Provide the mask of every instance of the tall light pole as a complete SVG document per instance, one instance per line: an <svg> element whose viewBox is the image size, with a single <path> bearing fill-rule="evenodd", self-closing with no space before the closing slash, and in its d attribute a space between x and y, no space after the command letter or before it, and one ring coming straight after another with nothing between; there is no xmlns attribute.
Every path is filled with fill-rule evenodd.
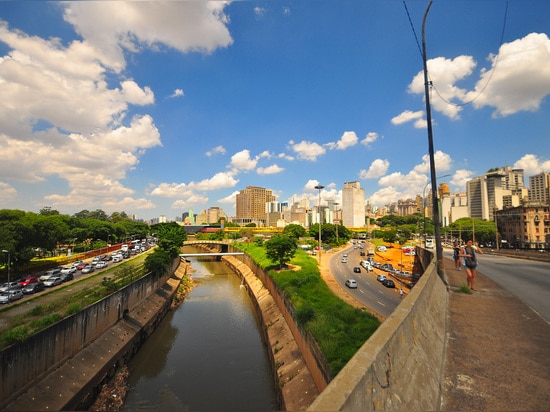
<svg viewBox="0 0 550 412"><path fill-rule="evenodd" d="M8 293L9 291L11 286L10 283L10 257L11 253L7 250L2 250L3 253L7 253L8 255L7 267L8 283Z"/></svg>
<svg viewBox="0 0 550 412"><path fill-rule="evenodd" d="M321 198L321 190L325 187L322 185L318 184L313 188L318 189L319 193L318 198L318 202L319 222L319 232L318 236L319 240L319 250L318 248L319 254L319 266L321 263L321 212L320 208Z"/></svg>
<svg viewBox="0 0 550 412"><path fill-rule="evenodd" d="M446 283L443 268L443 253L440 236L440 219L437 195L437 185L434 150L432 126L431 110L430 95L429 90L432 83L428 81L427 56L425 36L425 26L428 13L433 1L430 0L424 14L422 26L422 49L423 65L425 92L426 113L429 149L429 154L432 189L432 203L434 227L434 233L436 244L436 256L438 273L441 279Z"/></svg>
<svg viewBox="0 0 550 412"><path fill-rule="evenodd" d="M339 242L338 238L339 234L339 227L338 229L339 224L337 224L335 225L336 233L336 237L337 245L338 247ZM335 214L337 211L337 205L338 207L339 203L335 202L334 201L333 206L335 206ZM333 224L334 222L337 219L333 219Z"/></svg>

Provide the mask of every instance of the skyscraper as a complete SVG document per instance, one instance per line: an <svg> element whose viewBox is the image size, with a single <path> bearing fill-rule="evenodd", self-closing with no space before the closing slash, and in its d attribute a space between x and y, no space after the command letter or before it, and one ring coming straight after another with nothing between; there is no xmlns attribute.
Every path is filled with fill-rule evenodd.
<svg viewBox="0 0 550 412"><path fill-rule="evenodd" d="M271 190L260 187L252 186L247 186L246 189L240 191L240 193L236 195L236 216L235 221L239 224L255 223L261 225L266 225L266 203L275 201L276 199Z"/></svg>
<svg viewBox="0 0 550 412"><path fill-rule="evenodd" d="M365 227L365 196L364 189L360 188L360 184L357 180L353 182L348 182L344 183L344 187L342 193L342 215L343 225L347 227Z"/></svg>

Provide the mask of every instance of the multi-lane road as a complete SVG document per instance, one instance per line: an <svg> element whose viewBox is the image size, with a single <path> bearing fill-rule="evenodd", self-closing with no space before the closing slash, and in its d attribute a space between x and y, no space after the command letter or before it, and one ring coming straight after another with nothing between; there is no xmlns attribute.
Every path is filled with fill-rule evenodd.
<svg viewBox="0 0 550 412"><path fill-rule="evenodd" d="M386 273L375 268L373 272L368 272L358 264L366 258L360 255L360 249L355 249L351 245L350 247L337 253L330 259L329 266L334 278L342 288L347 289L348 293L359 301L384 317L388 317L394 310L400 302L399 289L399 284L396 280L396 288L387 288L375 278L377 274L384 274ZM357 289L350 289L345 286L345 281L349 279L354 279L357 283ZM340 262L344 253L348 253L347 263ZM354 267L360 267L361 272L356 274L353 270Z"/></svg>
<svg viewBox="0 0 550 412"><path fill-rule="evenodd" d="M491 254L476 254L479 262L478 272L488 277L497 283L503 288L516 296L540 315L544 319L550 323L550 263ZM446 248L442 256L452 258L452 251Z"/></svg>
<svg viewBox="0 0 550 412"><path fill-rule="evenodd" d="M489 254L478 254L479 267L478 271L496 282L503 288L516 296L535 311L550 324L550 263ZM399 284L396 280L396 289L387 288L376 280L376 275L386 273L376 269L372 272L368 272L361 266L361 273L356 273L352 270L365 258L360 255L360 249L355 249L352 246L335 254L329 261L330 269L335 279L342 288L359 301L385 317L389 316L400 303L399 290ZM355 279L357 283L357 289L350 289L345 286L346 279ZM445 248L443 256L452 259L452 250ZM347 263L342 263L341 258L344 253L348 254Z"/></svg>

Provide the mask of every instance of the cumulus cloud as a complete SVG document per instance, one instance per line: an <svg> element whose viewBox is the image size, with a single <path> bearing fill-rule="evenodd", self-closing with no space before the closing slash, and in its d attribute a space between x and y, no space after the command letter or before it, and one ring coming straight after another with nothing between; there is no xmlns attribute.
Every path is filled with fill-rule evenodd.
<svg viewBox="0 0 550 412"><path fill-rule="evenodd" d="M328 142L325 146L332 150L332 149L343 150L356 145L358 141L358 138L355 132L350 131L346 131L337 142Z"/></svg>
<svg viewBox="0 0 550 412"><path fill-rule="evenodd" d="M0 181L0 201L4 204L16 198L17 194L17 191L12 186L7 183L3 182Z"/></svg>
<svg viewBox="0 0 550 412"><path fill-rule="evenodd" d="M181 97L185 95L183 89L175 89L173 93L168 97L172 98Z"/></svg>
<svg viewBox="0 0 550 412"><path fill-rule="evenodd" d="M385 175L389 169L390 163L388 160L382 159L375 159L371 164L368 170L362 169L359 173L359 179L367 179L378 178Z"/></svg>
<svg viewBox="0 0 550 412"><path fill-rule="evenodd" d="M378 133L373 132L369 132L361 142L364 146L369 146L377 140L379 136Z"/></svg>
<svg viewBox="0 0 550 412"><path fill-rule="evenodd" d="M490 106L495 108L493 116L507 116L522 111L534 111L538 110L543 99L550 94L550 40L547 34L541 33L532 33L522 38L502 45L497 56L492 54L489 58L492 64L490 69L482 71L480 79L476 84L475 89L465 96L465 100L473 100L474 107L479 108Z"/></svg>
<svg viewBox="0 0 550 412"><path fill-rule="evenodd" d="M513 168L522 169L524 170L524 174L528 176L533 175L539 174L543 172L550 173L550 160L543 160L534 154L527 154L513 164Z"/></svg>
<svg viewBox="0 0 550 412"><path fill-rule="evenodd" d="M326 149L317 143L316 142L302 141L296 144L292 139L289 143L290 147L297 155L299 159L311 161L316 161L318 157L326 153Z"/></svg>
<svg viewBox="0 0 550 412"><path fill-rule="evenodd" d="M425 112L421 111L415 111L415 112L408 110L403 111L403 112L396 116L391 119L391 123L395 125L399 125L410 122L415 122L422 119Z"/></svg>
<svg viewBox="0 0 550 412"><path fill-rule="evenodd" d="M234 205L236 201L236 195L240 193L239 191L234 191L228 196L224 198L218 200L219 203L224 204L229 204Z"/></svg>
<svg viewBox="0 0 550 412"><path fill-rule="evenodd" d="M223 12L228 2L138 2L63 2L65 20L71 24L91 48L101 51L101 63L118 72L125 68L124 50L136 52L144 48L157 48L164 45L184 53L194 51L210 53L218 48L230 46L233 41L227 27L229 19Z"/></svg>
<svg viewBox="0 0 550 412"><path fill-rule="evenodd" d="M221 189L235 186L239 182L229 172L221 172L216 174L212 177L198 182L182 183L162 183L153 189L152 189L150 194L154 196L169 197L191 197L195 195L195 191L205 191Z"/></svg>
<svg viewBox="0 0 550 412"><path fill-rule="evenodd" d="M249 171L255 169L258 161L257 158L251 158L249 149L245 149L236 153L231 157L231 161L230 165L234 170L235 172L240 171Z"/></svg>
<svg viewBox="0 0 550 412"><path fill-rule="evenodd" d="M207 204L209 200L207 196L201 195L193 194L183 199L179 199L173 202L171 206L172 209L182 210L197 205Z"/></svg>
<svg viewBox="0 0 550 412"><path fill-rule="evenodd" d="M463 102L468 91L457 86L456 83L461 80L472 74L476 64L474 60L471 56L459 56L454 59L449 59L442 57L431 59L427 62L429 76L435 88L437 88L437 93L434 93L430 100L434 109L452 119L458 119L462 107L458 105L449 104L448 101L454 101L459 103ZM425 94L424 77L424 72L420 71L413 79L408 88L410 93L419 94Z"/></svg>
<svg viewBox="0 0 550 412"><path fill-rule="evenodd" d="M434 161L437 174L450 170L452 165L452 159L450 155L439 150L434 153ZM422 163L415 166L413 170L418 173L430 173L430 159L428 154L422 156Z"/></svg>
<svg viewBox="0 0 550 412"><path fill-rule="evenodd" d="M260 166L257 170L257 174L264 175L275 174L280 173L285 170L285 169L275 164L274 164L264 168Z"/></svg>
<svg viewBox="0 0 550 412"><path fill-rule="evenodd" d="M221 154L222 155L226 153L226 151L224 147L220 145L206 152L206 156L210 157L217 154Z"/></svg>

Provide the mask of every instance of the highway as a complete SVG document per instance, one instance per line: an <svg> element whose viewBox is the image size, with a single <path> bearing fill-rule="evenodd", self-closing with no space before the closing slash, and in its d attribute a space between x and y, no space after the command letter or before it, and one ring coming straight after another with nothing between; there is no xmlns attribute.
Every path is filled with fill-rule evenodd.
<svg viewBox="0 0 550 412"><path fill-rule="evenodd" d="M366 259L360 255L360 249L355 249L351 245L350 247L337 253L331 257L329 264L330 269L337 283L351 295L359 301L384 317L388 317L395 309L399 304L401 300L399 296L399 283L396 281L397 288L387 288L380 282L376 280L376 275L386 273L376 269L372 272L367 273L365 269L359 265L360 261ZM355 279L358 285L357 289L350 289L345 286L346 279ZM341 258L344 253L348 254L347 263L342 263ZM353 268L357 266L361 268L361 272L357 273L353 272Z"/></svg>
<svg viewBox="0 0 550 412"><path fill-rule="evenodd" d="M492 254L482 254L477 253L479 263L478 272L488 277L497 283L503 288L513 294L539 314L545 320L550 323L550 263L524 259L515 258ZM443 256L452 259L452 250L448 249L444 249Z"/></svg>

